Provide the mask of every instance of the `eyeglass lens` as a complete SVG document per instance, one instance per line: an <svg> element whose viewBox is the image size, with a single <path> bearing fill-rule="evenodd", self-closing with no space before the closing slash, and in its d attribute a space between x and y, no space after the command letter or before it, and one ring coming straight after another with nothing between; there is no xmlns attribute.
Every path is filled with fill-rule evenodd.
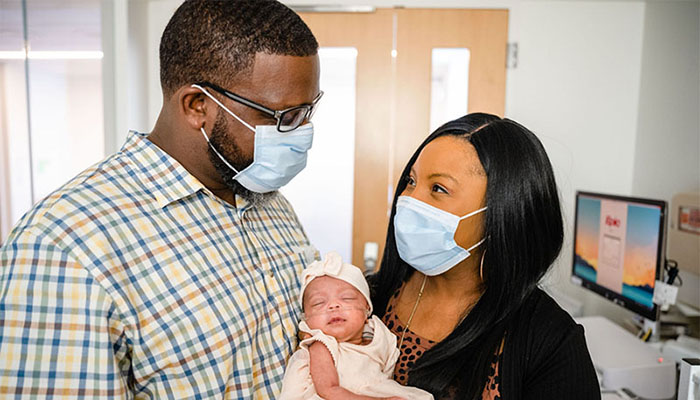
<svg viewBox="0 0 700 400"><path fill-rule="evenodd" d="M279 122L279 127L281 131L290 131L295 129L301 125L307 117L308 108L306 107L293 108L295 109L288 110L281 114Z"/></svg>

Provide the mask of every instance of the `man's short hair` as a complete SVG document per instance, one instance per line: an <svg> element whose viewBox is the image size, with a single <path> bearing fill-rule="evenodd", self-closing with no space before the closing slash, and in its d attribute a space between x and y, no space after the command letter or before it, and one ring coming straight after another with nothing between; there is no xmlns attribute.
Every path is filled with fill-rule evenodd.
<svg viewBox="0 0 700 400"><path fill-rule="evenodd" d="M229 88L237 78L243 77L252 70L255 54L259 52L271 54L298 56L311 56L318 52L318 43L308 27L294 11L275 0L186 0L176 11L165 28L160 45L160 74L163 93L168 97L182 86L203 81L209 81Z"/></svg>

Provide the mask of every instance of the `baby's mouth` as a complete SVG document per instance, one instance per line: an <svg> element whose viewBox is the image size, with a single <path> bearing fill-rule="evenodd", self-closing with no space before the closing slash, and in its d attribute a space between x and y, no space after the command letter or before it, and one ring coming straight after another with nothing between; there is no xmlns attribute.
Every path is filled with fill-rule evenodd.
<svg viewBox="0 0 700 400"><path fill-rule="evenodd" d="M329 320L328 324L334 324L341 323L345 321L345 319L340 317L334 317Z"/></svg>

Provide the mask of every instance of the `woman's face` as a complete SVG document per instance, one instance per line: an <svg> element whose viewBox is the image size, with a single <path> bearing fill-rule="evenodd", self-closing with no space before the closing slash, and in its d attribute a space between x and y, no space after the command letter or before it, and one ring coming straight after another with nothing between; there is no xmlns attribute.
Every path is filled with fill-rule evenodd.
<svg viewBox="0 0 700 400"><path fill-rule="evenodd" d="M440 209L461 217L471 212L486 206L485 199L487 180L485 172L474 147L466 140L452 136L443 136L434 140L425 146L419 155L409 174L407 185L401 195L412 197ZM455 240L457 244L466 249L483 238L483 219L486 213L480 213L461 221L455 233Z"/></svg>

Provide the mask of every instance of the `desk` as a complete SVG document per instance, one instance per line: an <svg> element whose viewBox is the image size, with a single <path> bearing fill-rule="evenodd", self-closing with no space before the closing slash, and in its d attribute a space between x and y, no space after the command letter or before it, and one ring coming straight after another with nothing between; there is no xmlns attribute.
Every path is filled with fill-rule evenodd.
<svg viewBox="0 0 700 400"><path fill-rule="evenodd" d="M615 390L625 388L629 389L638 396L650 399L670 399L674 397L676 390L676 369L675 362L665 359L658 350L641 341L633 335L619 326L600 316L579 317L575 320L584 327L586 339L593 363L600 377L601 388Z"/></svg>

